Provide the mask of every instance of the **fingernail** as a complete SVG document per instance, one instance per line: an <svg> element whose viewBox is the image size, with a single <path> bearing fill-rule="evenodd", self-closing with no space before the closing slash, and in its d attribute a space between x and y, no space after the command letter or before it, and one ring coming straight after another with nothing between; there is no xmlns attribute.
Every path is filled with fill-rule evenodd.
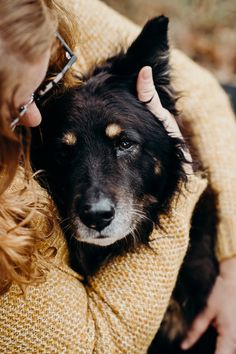
<svg viewBox="0 0 236 354"><path fill-rule="evenodd" d="M142 76L144 80L146 80L150 79L150 74L152 74L152 68L149 66L147 66L143 68L142 72Z"/></svg>
<svg viewBox="0 0 236 354"><path fill-rule="evenodd" d="M181 348L184 350L188 349L189 347L189 342L186 340L184 340L181 344Z"/></svg>

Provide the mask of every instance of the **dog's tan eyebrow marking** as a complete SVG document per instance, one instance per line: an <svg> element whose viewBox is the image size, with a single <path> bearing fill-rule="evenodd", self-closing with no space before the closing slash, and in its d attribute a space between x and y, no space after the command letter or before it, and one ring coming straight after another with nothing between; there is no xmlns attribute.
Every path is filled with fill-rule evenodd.
<svg viewBox="0 0 236 354"><path fill-rule="evenodd" d="M105 132L108 137L112 139L118 136L119 136L119 134L124 130L116 123L112 123L110 124L106 127Z"/></svg>
<svg viewBox="0 0 236 354"><path fill-rule="evenodd" d="M154 173L157 175L159 175L161 172L161 165L160 161L156 160L155 161Z"/></svg>
<svg viewBox="0 0 236 354"><path fill-rule="evenodd" d="M67 132L67 134L66 132L62 138L62 142L68 145L75 145L77 141L77 139L74 133L70 132Z"/></svg>

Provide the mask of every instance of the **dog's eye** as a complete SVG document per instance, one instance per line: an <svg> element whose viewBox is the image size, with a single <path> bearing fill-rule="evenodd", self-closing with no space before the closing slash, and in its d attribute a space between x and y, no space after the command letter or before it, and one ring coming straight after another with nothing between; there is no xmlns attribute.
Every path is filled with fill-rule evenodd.
<svg viewBox="0 0 236 354"><path fill-rule="evenodd" d="M122 150L127 150L133 146L134 144L132 141L128 140L121 140L117 145L118 148Z"/></svg>

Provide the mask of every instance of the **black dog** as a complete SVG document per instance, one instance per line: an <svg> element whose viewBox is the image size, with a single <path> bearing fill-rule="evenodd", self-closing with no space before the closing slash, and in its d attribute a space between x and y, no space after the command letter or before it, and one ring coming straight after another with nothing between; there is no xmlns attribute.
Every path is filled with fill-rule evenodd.
<svg viewBox="0 0 236 354"><path fill-rule="evenodd" d="M48 175L40 181L51 193L59 209L70 250L72 267L88 278L110 258L142 243L148 245L149 236L160 214L168 211L171 199L178 190L179 182L187 179L182 165L185 161L182 150L185 146L182 140L170 137L156 117L136 98L136 81L139 70L145 65L150 65L153 69L154 82L162 103L177 119L178 114L175 107L176 99L170 83L168 57L169 59L167 33L168 19L162 16L148 22L139 36L125 53L119 54L94 70L83 85L50 98L42 107L43 122L41 126L41 142L37 138L37 133L33 130L32 149L32 162L36 169L44 169ZM192 231L192 244L179 278L171 303L161 327L150 348L148 353L177 353L179 344L197 313L204 308L207 297L217 274L217 267L213 252L213 238L210 233L199 236L199 230ZM213 353L213 349L209 347L209 351L202 351L202 353ZM175 323L176 317L180 322L177 330ZM211 233L214 228L212 222ZM203 280L201 272L205 275Z"/></svg>

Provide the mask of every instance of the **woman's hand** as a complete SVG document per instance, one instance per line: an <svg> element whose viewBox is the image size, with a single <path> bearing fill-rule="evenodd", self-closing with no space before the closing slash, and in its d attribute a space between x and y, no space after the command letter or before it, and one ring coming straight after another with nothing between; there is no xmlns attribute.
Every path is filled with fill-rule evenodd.
<svg viewBox="0 0 236 354"><path fill-rule="evenodd" d="M191 329L188 334L187 338L183 341L182 346L183 349L188 349L195 343L206 330L210 324L213 324L218 332L217 345L215 354L236 354L236 289L236 256L231 259L221 262L220 269L220 273L209 297L207 307L195 320ZM140 72L138 77L137 86L138 96L140 101L145 102L152 113L160 120L170 136L177 137L183 139L182 135L174 118L169 111L164 108L161 103L153 82L151 67L143 67ZM185 156L188 161L192 161L188 151L184 151ZM186 167L186 171L191 174L191 165L187 164Z"/></svg>
<svg viewBox="0 0 236 354"><path fill-rule="evenodd" d="M209 298L206 309L200 314L196 318L186 338L182 344L182 349L188 349L195 344L202 334L206 331L210 324L213 324L216 329L218 334L215 354L236 354L236 277L236 257L220 262L220 272Z"/></svg>
<svg viewBox="0 0 236 354"><path fill-rule="evenodd" d="M176 121L172 114L166 109L162 105L159 97L154 85L152 73L152 68L149 66L144 66L140 71L138 77L137 83L137 87L138 97L141 102L146 103L146 105L149 109L162 123L168 134L172 137L183 139L183 137ZM192 162L191 156L188 150L184 150L183 153L185 158L188 162ZM193 173L191 164L185 164L184 168L187 174Z"/></svg>

